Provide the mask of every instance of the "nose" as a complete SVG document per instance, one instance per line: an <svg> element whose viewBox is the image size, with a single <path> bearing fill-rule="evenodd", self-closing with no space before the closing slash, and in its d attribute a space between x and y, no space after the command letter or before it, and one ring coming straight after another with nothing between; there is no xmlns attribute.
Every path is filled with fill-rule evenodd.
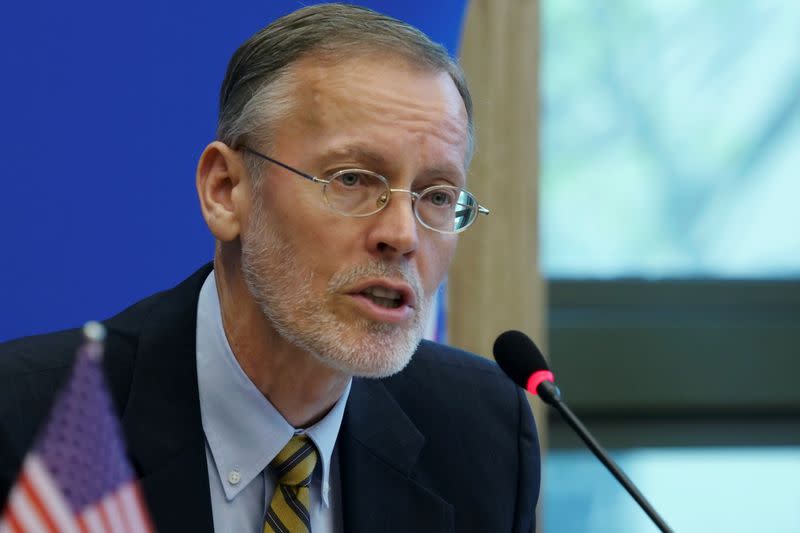
<svg viewBox="0 0 800 533"><path fill-rule="evenodd" d="M419 245L418 226L416 216L413 209L414 193L401 189L391 189L387 206L371 217L374 222L370 229L368 240L368 245L371 252L387 258L395 258L403 256L409 257L413 255Z"/></svg>

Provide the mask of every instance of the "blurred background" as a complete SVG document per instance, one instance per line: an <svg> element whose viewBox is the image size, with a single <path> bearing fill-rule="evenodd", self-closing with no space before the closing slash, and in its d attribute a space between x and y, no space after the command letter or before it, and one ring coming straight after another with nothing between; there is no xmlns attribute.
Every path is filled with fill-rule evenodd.
<svg viewBox="0 0 800 533"><path fill-rule="evenodd" d="M550 351L567 397L676 531L800 531L800 395L796 377L800 368L800 70L800 3L783 0L576 1L541 0L540 126L541 188L540 214L541 264L550 289L549 319ZM545 504L547 531L655 531L646 518L562 425L551 423Z"/></svg>
<svg viewBox="0 0 800 533"><path fill-rule="evenodd" d="M432 335L488 356L494 336L510 327L527 331L548 352L566 399L677 532L800 532L800 224L800 3L788 0L447 0L437 2L358 1L416 25L462 58L475 97L478 145L469 185L493 213L464 235ZM201 219L194 191L194 166L203 147L215 137L217 91L229 57L241 42L274 18L309 3L296 1L160 2L145 0L132 4L36 0L7 6L0 20L0 95L4 104L0 159L4 184L0 220L5 235L0 264L0 340L68 327L108 316L148 294L174 285L212 257L213 243ZM546 451L541 516L547 533L656 531L638 507L560 421L537 406L536 413Z"/></svg>

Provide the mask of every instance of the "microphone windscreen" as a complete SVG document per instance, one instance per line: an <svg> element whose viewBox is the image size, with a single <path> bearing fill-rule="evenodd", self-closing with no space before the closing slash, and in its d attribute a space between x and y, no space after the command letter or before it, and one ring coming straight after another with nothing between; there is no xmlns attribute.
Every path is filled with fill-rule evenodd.
<svg viewBox="0 0 800 533"><path fill-rule="evenodd" d="M531 338L523 333L515 330L503 332L496 340L493 347L493 353L496 361L502 370L517 384L525 390L529 377L537 371L549 370L546 360Z"/></svg>

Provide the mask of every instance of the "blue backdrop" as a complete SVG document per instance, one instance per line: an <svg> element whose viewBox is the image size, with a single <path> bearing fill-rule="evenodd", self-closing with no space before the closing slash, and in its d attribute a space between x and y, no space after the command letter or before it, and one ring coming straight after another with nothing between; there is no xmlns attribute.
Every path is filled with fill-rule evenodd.
<svg viewBox="0 0 800 533"><path fill-rule="evenodd" d="M146 0L134 3L58 1L8 3L0 20L0 92L4 109L0 140L2 183L0 222L3 232L0 273L0 340L77 325L87 320L106 317L150 293L172 286L212 257L213 243L201 217L194 189L194 170L199 153L214 138L218 91L229 57L240 43L271 20L309 2L283 0L274 2L185 0L173 2ZM457 48L466 0L373 1L357 2L415 24L452 52Z"/></svg>

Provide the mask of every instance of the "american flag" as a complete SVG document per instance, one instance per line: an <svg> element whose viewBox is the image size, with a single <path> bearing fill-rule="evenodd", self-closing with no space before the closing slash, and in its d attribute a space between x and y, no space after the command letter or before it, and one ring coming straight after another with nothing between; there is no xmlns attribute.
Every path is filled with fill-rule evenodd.
<svg viewBox="0 0 800 533"><path fill-rule="evenodd" d="M49 532L102 533L138 533L154 531L133 472L126 458L120 427L116 418L100 365L105 331L99 323L91 322L84 327L85 342L79 349L72 375L57 397L47 422L25 459L19 476L9 495L7 505L0 520L0 533L45 533Z"/></svg>

